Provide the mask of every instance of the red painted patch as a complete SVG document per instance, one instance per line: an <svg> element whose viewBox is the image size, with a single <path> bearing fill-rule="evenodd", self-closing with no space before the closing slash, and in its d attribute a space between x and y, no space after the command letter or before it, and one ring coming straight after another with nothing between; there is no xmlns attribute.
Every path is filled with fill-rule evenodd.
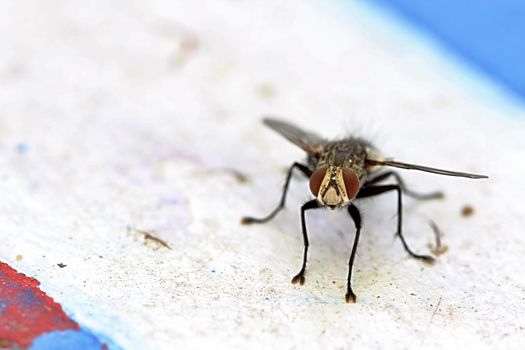
<svg viewBox="0 0 525 350"><path fill-rule="evenodd" d="M79 325L65 314L62 307L38 288L40 283L36 279L30 278L18 272L6 264L0 261L0 346L9 346L16 345L24 347L31 345L34 339L46 332L60 330L80 330Z"/></svg>

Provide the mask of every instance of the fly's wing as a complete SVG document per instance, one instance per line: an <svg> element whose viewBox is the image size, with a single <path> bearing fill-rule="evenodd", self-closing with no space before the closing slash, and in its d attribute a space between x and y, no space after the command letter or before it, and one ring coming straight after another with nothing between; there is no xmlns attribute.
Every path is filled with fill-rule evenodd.
<svg viewBox="0 0 525 350"><path fill-rule="evenodd" d="M443 175L461 177L476 179L488 178L488 176L468 173L462 172L452 171L419 165L401 162L396 161L392 160L379 160L367 159L366 163L370 165L388 166L406 169L410 169L423 171Z"/></svg>
<svg viewBox="0 0 525 350"><path fill-rule="evenodd" d="M271 118L264 118L263 123L277 132L293 143L301 148L306 152L310 154L320 154L326 141L319 136L313 133L305 131L293 125L283 121Z"/></svg>

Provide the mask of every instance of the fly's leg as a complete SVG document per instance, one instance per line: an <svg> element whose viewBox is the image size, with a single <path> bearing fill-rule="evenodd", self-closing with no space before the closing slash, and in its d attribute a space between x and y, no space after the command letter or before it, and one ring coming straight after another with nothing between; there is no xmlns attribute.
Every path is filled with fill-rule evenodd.
<svg viewBox="0 0 525 350"><path fill-rule="evenodd" d="M358 209L353 203L348 206L348 211L355 224L356 232L352 249L348 265L349 265L348 275L347 282L347 292L345 298L347 303L351 302L354 303L356 302L356 296L353 291L351 285L351 278L353 266L359 240L361 227L361 217L360 213Z"/></svg>
<svg viewBox="0 0 525 350"><path fill-rule="evenodd" d="M398 213L397 230L396 234L401 240L405 250L413 257L424 261L430 263L434 262L434 257L427 255L420 255L413 252L409 247L402 233L402 189L400 185L379 185L377 186L373 186L363 187L358 194L356 198L363 198L378 195L390 191L397 191L398 195Z"/></svg>
<svg viewBox="0 0 525 350"><path fill-rule="evenodd" d="M440 255L444 253L448 250L447 246L442 246L441 238L442 234L442 232L436 224L436 223L431 220L429 220L429 224L431 227L434 233L435 239L435 246L432 250L435 255Z"/></svg>
<svg viewBox="0 0 525 350"><path fill-rule="evenodd" d="M423 193L425 194L414 192L406 188L405 184L401 177L398 173L391 171L381 174L367 181L363 186L364 187L377 184L377 183L385 180L391 176L395 178L400 187L404 194L416 199L422 200L439 199L444 198L444 194L439 191L428 193Z"/></svg>
<svg viewBox="0 0 525 350"><path fill-rule="evenodd" d="M302 164L295 162L289 169L287 175L284 186L280 202L276 208L268 215L262 218L248 217L243 217L240 222L245 225L255 223L264 223L270 221L278 212L284 208L285 204L286 196L291 178L294 168L298 168L306 177L311 177L311 172L308 167Z"/></svg>
<svg viewBox="0 0 525 350"><path fill-rule="evenodd" d="M298 284L303 285L305 281L304 275L306 266L307 259L307 255L309 244L307 233L305 218L305 211L311 209L319 208L319 203L315 199L309 201L302 205L301 210L301 216L302 232L304 245L304 249L302 267L298 274L292 278L291 283L295 284L300 283Z"/></svg>
<svg viewBox="0 0 525 350"><path fill-rule="evenodd" d="M400 175L396 172L392 171L388 171L377 176L367 181L363 186L366 187L377 183L385 180L391 176L395 178L401 189L403 193L413 198L420 200L425 200L440 199L444 198L444 194L439 191L428 193L420 193L414 192L408 189ZM441 246L440 238L435 233L436 242L436 246ZM435 231L434 227L431 225L433 230Z"/></svg>

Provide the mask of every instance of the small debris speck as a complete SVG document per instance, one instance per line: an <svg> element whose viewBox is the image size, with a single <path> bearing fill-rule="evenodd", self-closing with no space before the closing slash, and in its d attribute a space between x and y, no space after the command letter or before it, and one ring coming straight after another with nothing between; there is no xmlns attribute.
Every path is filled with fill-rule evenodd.
<svg viewBox="0 0 525 350"><path fill-rule="evenodd" d="M134 235L142 235L144 239L144 243L146 246L148 242L152 242L157 245L161 246L168 249L171 249L167 242L159 238L152 233L147 231L135 229L128 225L126 228L129 234Z"/></svg>
<svg viewBox="0 0 525 350"><path fill-rule="evenodd" d="M276 96L276 90L271 84L267 83L264 83L257 86L257 93L261 98L266 99L270 99Z"/></svg>
<svg viewBox="0 0 525 350"><path fill-rule="evenodd" d="M19 255L16 255L15 259L17 260L15 261L20 261L24 258L23 257L21 254L17 254Z"/></svg>
<svg viewBox="0 0 525 350"><path fill-rule="evenodd" d="M241 172L237 170L233 169L229 169L229 171L234 177L238 183L245 183L249 182L249 177Z"/></svg>
<svg viewBox="0 0 525 350"><path fill-rule="evenodd" d="M461 210L461 216L465 217L469 217L473 215L474 213L474 208L470 205L467 204L466 206L465 204Z"/></svg>
<svg viewBox="0 0 525 350"><path fill-rule="evenodd" d="M67 266L67 265L62 263L58 263L57 266L61 268L63 268Z"/></svg>

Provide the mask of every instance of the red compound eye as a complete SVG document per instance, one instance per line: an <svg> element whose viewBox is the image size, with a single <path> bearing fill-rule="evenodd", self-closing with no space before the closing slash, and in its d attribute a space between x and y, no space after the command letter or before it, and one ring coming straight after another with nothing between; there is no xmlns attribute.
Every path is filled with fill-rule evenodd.
<svg viewBox="0 0 525 350"><path fill-rule="evenodd" d="M351 200L354 199L357 194L359 190L359 180L355 173L352 171L348 169L343 169L343 178L348 198Z"/></svg>
<svg viewBox="0 0 525 350"><path fill-rule="evenodd" d="M314 171L310 178L309 186L312 193L315 197L317 197L320 189L321 184L325 176L327 171L327 167L323 167L318 169Z"/></svg>

